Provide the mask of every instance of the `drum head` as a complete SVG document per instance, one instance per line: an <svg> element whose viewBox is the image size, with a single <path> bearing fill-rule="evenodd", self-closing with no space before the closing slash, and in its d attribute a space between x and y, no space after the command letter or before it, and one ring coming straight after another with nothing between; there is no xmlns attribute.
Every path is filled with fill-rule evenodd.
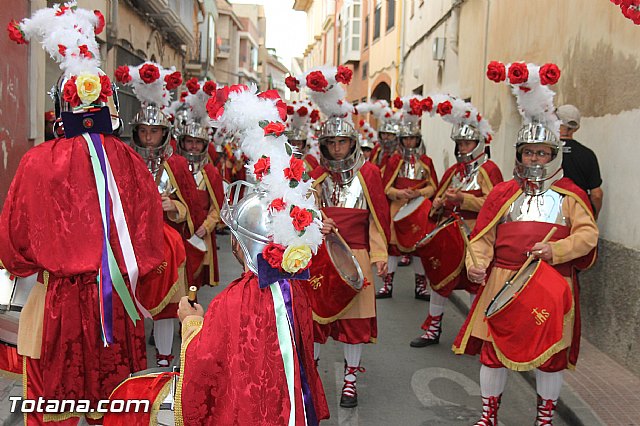
<svg viewBox="0 0 640 426"><path fill-rule="evenodd" d="M3 269L0 272L0 311L9 310L15 287L15 278L11 278L10 274L7 270Z"/></svg>
<svg viewBox="0 0 640 426"><path fill-rule="evenodd" d="M393 219L395 221L399 221L403 219L408 216L420 207L425 200L425 196L420 196L413 199L408 202L408 203L401 207L395 215Z"/></svg>
<svg viewBox="0 0 640 426"><path fill-rule="evenodd" d="M339 237L335 234L331 233L325 237L325 243L326 249L334 266L344 280L355 289L359 291L362 287L364 282L363 272L357 260L346 243Z"/></svg>
<svg viewBox="0 0 640 426"><path fill-rule="evenodd" d="M522 274L513 280L514 275L504 285L488 306L486 312L486 316L489 317L499 311L515 298L532 276L539 264L539 260L533 262L525 268Z"/></svg>
<svg viewBox="0 0 640 426"><path fill-rule="evenodd" d="M430 232L419 241L418 241L417 245L423 245L427 243L433 239L441 230L455 221L455 218L451 217L447 219Z"/></svg>

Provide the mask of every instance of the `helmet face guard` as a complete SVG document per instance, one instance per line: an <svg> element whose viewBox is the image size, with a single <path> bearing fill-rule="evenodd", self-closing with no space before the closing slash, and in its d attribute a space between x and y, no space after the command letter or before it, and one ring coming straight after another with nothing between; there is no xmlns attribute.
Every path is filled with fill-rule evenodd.
<svg viewBox="0 0 640 426"><path fill-rule="evenodd" d="M173 152L170 142L171 136L171 126L166 116L161 112L159 107L151 105L145 106L136 114L131 122L133 133L133 142L132 147L143 159L147 164L148 169L155 175L163 161L170 157ZM140 141L138 133L139 126L143 124L150 126L158 126L163 128L163 136L159 145L154 147L147 147Z"/></svg>
<svg viewBox="0 0 640 426"><path fill-rule="evenodd" d="M485 153L485 139L479 131L473 126L466 124L461 124L453 126L450 138L455 142L460 141L472 141L476 142L475 148L467 154L461 154L459 151L456 142L455 155L458 163L468 163L474 161Z"/></svg>
<svg viewBox="0 0 640 426"><path fill-rule="evenodd" d="M562 168L562 148L561 143L552 131L540 123L534 122L524 125L519 131L516 145L516 155L514 173L514 178L518 181L525 192L532 194L537 194L545 192L554 183L558 180L563 177ZM522 154L525 148L541 144L551 147L552 153L552 159L548 162L544 164L525 165L522 160Z"/></svg>
<svg viewBox="0 0 640 426"><path fill-rule="evenodd" d="M177 149L177 153L187 159L190 171L194 174L198 173L205 165L207 158L207 150L209 138L209 132L208 128L196 122L192 122L182 128L181 133L178 139ZM185 142L186 137L189 137L203 141L203 149L198 153L193 153L186 149Z"/></svg>

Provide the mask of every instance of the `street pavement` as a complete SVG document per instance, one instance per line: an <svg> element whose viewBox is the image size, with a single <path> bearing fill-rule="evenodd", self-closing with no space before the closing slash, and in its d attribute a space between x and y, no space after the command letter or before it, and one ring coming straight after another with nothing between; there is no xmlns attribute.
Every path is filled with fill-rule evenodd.
<svg viewBox="0 0 640 426"><path fill-rule="evenodd" d="M386 426L395 424L412 426L471 425L480 418L481 407L478 358L466 356L455 356L450 349L454 338L464 319L457 308L451 303L447 303L440 345L423 348L411 348L408 343L420 333L420 326L427 313L428 303L413 298L413 270L410 266L398 268L393 298L378 301L378 343L364 346L362 365L367 371L358 375L359 406L354 409L339 408L339 403L343 374L343 344L331 341L321 348L319 367L332 418L320 424L327 426ZM536 393L520 374L510 373L506 390L502 400L499 419L501 425L534 424ZM240 276L241 268L231 253L228 235L218 235L221 285L215 288L202 288L198 294L199 302L205 306L224 289L226 284ZM9 415L9 394L21 395L21 382L0 378L0 423L7 425L21 424L21 417ZM148 346L149 367L155 367L155 348ZM177 356L173 364L178 365L180 341L176 333L173 352ZM162 413L160 424L170 424L171 413ZM563 426L567 424L556 416L555 426ZM151 321L146 321L147 331L151 331ZM377 288L382 284L377 280Z"/></svg>

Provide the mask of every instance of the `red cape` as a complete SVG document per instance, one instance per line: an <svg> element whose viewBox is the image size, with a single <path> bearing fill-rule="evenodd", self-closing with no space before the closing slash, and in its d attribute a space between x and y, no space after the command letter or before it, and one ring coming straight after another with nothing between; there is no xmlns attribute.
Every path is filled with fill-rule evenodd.
<svg viewBox="0 0 640 426"><path fill-rule="evenodd" d="M389 160L384 168L383 183L385 190L395 180L404 161L401 155L396 152ZM421 155L419 160L423 166L429 173L429 180L435 189L438 185L438 178L431 158L426 155Z"/></svg>
<svg viewBox="0 0 640 426"><path fill-rule="evenodd" d="M202 205L197 192L198 190L193 176L189 168L187 160L179 154L174 154L166 160L165 166L178 187L176 194L180 200L187 208L190 221L189 228L189 234L185 236L183 232L183 237L187 238L191 237L202 224L206 218L207 214L207 210ZM190 228L192 223L193 229Z"/></svg>
<svg viewBox="0 0 640 426"><path fill-rule="evenodd" d="M390 219L389 206L382 183L379 170L375 165L369 162L365 162L358 172L358 176L363 186L368 203L377 225L380 232L386 236L387 244L390 239ZM320 184L330 174L324 167L319 166L310 173L311 178L315 179L314 187Z"/></svg>
<svg viewBox="0 0 640 426"><path fill-rule="evenodd" d="M501 172L497 165L492 160L488 160L481 165L479 173L489 180L494 187L503 181L503 177ZM446 170L438 187L435 197L441 196L448 188L455 172L459 169L457 163L451 166Z"/></svg>

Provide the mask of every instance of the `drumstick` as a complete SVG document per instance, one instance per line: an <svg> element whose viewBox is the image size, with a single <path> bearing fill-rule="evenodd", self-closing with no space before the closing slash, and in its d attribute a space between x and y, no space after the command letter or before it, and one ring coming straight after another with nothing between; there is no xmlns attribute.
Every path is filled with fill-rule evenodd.
<svg viewBox="0 0 640 426"><path fill-rule="evenodd" d="M198 288L195 286L191 286L189 287L188 296L188 301L191 306L194 307L195 304L197 299L197 292Z"/></svg>
<svg viewBox="0 0 640 426"><path fill-rule="evenodd" d="M473 250L471 249L470 242L467 235L459 221L459 230L461 234L466 247L467 247L469 253L474 267L478 268L479 266L477 259Z"/></svg>
<svg viewBox="0 0 640 426"><path fill-rule="evenodd" d="M532 262L534 259L533 253L531 254L530 254L526 261L516 274L510 281L512 282L516 280L522 273ZM545 237L542 241L541 244L546 244L554 234L558 228L554 226Z"/></svg>

